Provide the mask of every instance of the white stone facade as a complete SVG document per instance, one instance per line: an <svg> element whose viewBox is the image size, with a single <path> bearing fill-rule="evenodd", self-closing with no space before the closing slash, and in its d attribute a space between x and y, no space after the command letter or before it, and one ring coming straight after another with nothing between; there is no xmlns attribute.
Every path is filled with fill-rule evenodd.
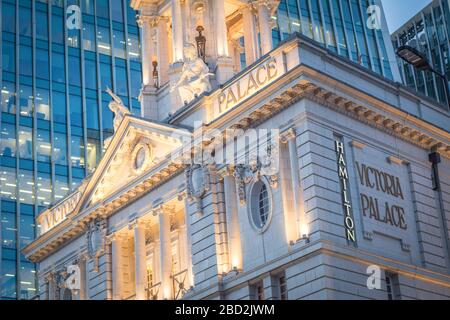
<svg viewBox="0 0 450 320"><path fill-rule="evenodd" d="M263 43L264 56L256 56L250 67L235 76L224 76L213 88L186 105L168 103L176 100L176 91L169 93L168 87L151 88L147 101L144 75L143 102L144 118L126 115L114 135L97 169L80 187L74 201L51 208L37 217L42 233L24 252L31 261L39 263L40 299L389 299L450 299L450 260L449 256L450 206L450 114L399 85L385 80L301 37L295 37L272 50L271 43ZM182 161L186 153L185 140L194 139L194 146L211 146L226 129L278 129L280 134L262 142L279 146L279 171L268 173L250 162L244 165L225 163L189 165ZM79 265L80 285L71 290L66 269L71 265ZM368 288L368 266L380 267L380 287ZM223 43L231 27L216 21L210 31ZM439 173L439 189L429 158L430 153L439 153L441 162L434 167ZM144 6L151 1L135 1L134 7L156 15L158 7ZM214 40L209 44L218 58L230 54ZM168 75L158 75L169 82L178 61L172 57ZM183 37L172 35L174 56ZM242 7L242 24L254 22ZM199 131L215 130L215 134L197 139ZM250 12L267 18L268 13L262 8ZM172 1L175 16L180 14L177 1ZM173 28L185 20L175 17ZM174 108L170 118L166 120L166 110ZM201 121L202 127L193 127L194 121Z"/></svg>

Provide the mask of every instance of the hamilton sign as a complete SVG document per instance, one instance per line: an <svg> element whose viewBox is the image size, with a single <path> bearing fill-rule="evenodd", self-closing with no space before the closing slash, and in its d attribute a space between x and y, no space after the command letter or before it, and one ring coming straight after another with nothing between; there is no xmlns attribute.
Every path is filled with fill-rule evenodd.
<svg viewBox="0 0 450 320"><path fill-rule="evenodd" d="M77 192L65 199L64 201L52 208L43 212L37 219L39 224L40 224L41 228L40 234L43 234L50 230L62 222L67 219L67 217L75 208L79 201L81 197L81 192Z"/></svg>

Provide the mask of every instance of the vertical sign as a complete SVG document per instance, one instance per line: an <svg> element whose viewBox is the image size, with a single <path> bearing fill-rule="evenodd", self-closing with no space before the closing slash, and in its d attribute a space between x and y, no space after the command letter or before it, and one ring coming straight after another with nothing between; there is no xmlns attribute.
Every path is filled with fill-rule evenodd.
<svg viewBox="0 0 450 320"><path fill-rule="evenodd" d="M338 174L340 182L342 199L343 203L344 219L345 232L347 240L356 244L355 225L353 217L352 210L351 200L349 192L349 179L347 167L345 159L345 153L344 144L340 139L335 141L335 149L337 157L338 170Z"/></svg>

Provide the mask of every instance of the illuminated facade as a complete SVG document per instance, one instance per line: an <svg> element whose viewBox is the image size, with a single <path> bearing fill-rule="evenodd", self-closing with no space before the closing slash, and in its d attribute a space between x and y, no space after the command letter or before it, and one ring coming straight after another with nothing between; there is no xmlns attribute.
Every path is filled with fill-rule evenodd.
<svg viewBox="0 0 450 320"><path fill-rule="evenodd" d="M77 187L86 176L92 172L101 157L103 141L112 134L112 113L108 108L110 96L104 92L107 86L113 88L133 113L140 114L140 105L137 98L141 87L141 75L139 30L135 17L136 13L129 6L129 1L115 0L2 0L0 4L1 25L0 36L1 49L0 74L1 97L0 104L0 162L1 223L0 240L0 299L29 299L36 294L35 266L21 255L20 250L34 239L36 233L34 221L36 215L51 204L59 201L71 190Z"/></svg>
<svg viewBox="0 0 450 320"><path fill-rule="evenodd" d="M31 261L39 264L40 299L405 299L450 298L449 221L450 213L450 114L429 101L349 60L298 34L274 47L271 18L279 3L275 1L169 1L133 0L132 7L140 12L138 20L142 29L143 85L140 97L142 116L134 116L123 107L121 99L110 92L113 99L109 106L115 112L114 133L96 170L69 196L37 217L41 235L22 252ZM241 70L242 50L249 66Z"/></svg>
<svg viewBox="0 0 450 320"><path fill-rule="evenodd" d="M450 0L434 0L427 6L396 31L392 35L393 44L395 48L405 45L411 46L424 53L428 60L439 73L444 74L450 79ZM404 61L398 58L403 82L408 86L423 94L432 98L442 103L444 108L448 108L445 96L445 85L449 86L450 83L445 84L443 79L434 74L430 71L420 71L415 69Z"/></svg>

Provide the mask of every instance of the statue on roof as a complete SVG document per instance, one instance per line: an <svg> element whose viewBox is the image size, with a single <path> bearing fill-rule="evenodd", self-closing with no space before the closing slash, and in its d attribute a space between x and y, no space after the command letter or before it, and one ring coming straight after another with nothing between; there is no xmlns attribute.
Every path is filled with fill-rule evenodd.
<svg viewBox="0 0 450 320"><path fill-rule="evenodd" d="M128 108L124 106L123 101L114 93L112 91L108 86L105 91L112 97L113 101L110 102L109 105L110 110L114 113L114 132L116 132L125 115L130 114L132 114L131 113Z"/></svg>
<svg viewBox="0 0 450 320"><path fill-rule="evenodd" d="M184 62L179 80L174 84L170 90L172 92L177 89L183 103L187 104L203 93L212 89L208 78L211 74L208 67L202 59L198 57L197 48L192 44L186 44L183 50L184 58Z"/></svg>

